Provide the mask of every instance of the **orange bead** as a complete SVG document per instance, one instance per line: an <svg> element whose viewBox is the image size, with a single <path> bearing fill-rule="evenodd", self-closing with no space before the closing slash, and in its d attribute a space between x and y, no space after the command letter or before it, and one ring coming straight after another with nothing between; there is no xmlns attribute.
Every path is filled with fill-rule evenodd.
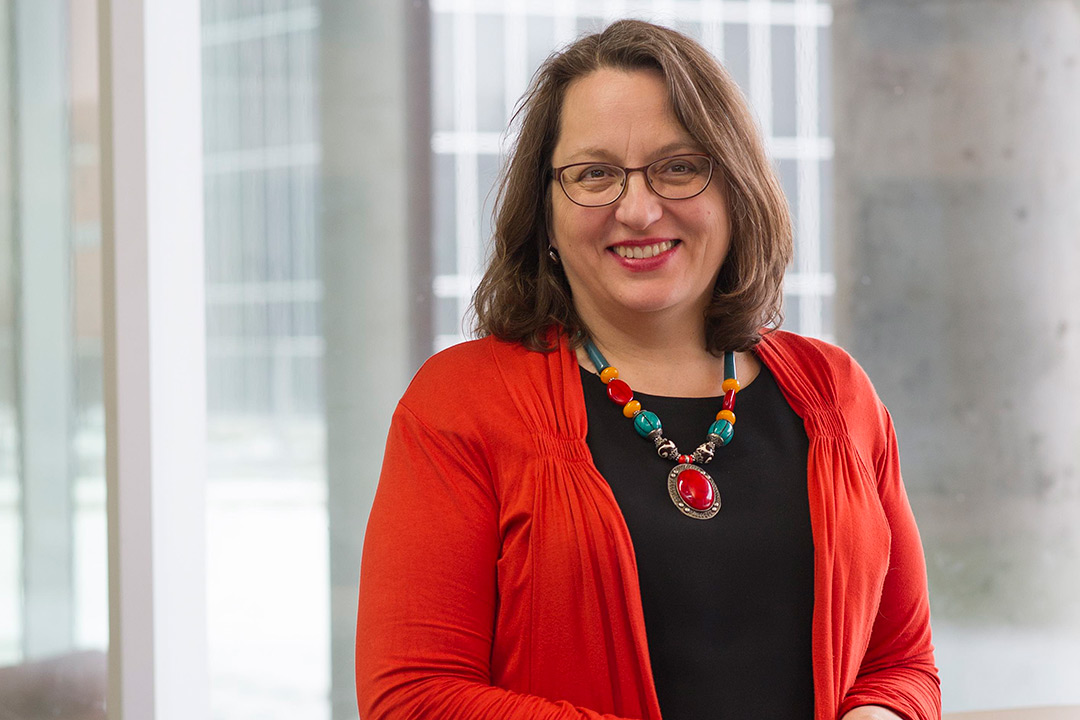
<svg viewBox="0 0 1080 720"><path fill-rule="evenodd" d="M737 393L741 388L741 387L737 379L732 378L728 378L723 381L722 388L725 393L729 391L733 390Z"/></svg>
<svg viewBox="0 0 1080 720"><path fill-rule="evenodd" d="M715 420L720 420L724 419L728 420L731 424L735 424L735 415L731 410L721 409L716 416Z"/></svg>
<svg viewBox="0 0 1080 720"><path fill-rule="evenodd" d="M637 413L641 411L641 405L639 401L635 400L632 400L623 407L623 413L625 417L630 418L634 417Z"/></svg>
<svg viewBox="0 0 1080 720"><path fill-rule="evenodd" d="M618 378L619 374L617 369L613 366L609 366L600 371L600 379L606 384L612 380Z"/></svg>

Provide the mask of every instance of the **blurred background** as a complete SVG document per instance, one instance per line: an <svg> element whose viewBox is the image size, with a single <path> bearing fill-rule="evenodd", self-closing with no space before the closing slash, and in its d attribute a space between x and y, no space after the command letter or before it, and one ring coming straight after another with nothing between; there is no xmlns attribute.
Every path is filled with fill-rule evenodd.
<svg viewBox="0 0 1080 720"><path fill-rule="evenodd" d="M795 219L797 251L787 277L785 328L843 344L866 368L896 420L906 481L926 548L945 711L1080 702L1080 275L1080 6L1072 0L933 1L699 0L434 0L411 2L336 0L201 0L207 416L207 626L212 717L223 720L355 718L352 682L355 592L364 527L392 407L424 357L468 337L465 314L490 233L494 184L509 143L508 121L533 72L552 50L619 17L639 17L675 27L702 42L734 74L756 114ZM5 668L108 647L109 631L105 483L98 12L95 0L7 0L0 3L0 531L0 709Z"/></svg>

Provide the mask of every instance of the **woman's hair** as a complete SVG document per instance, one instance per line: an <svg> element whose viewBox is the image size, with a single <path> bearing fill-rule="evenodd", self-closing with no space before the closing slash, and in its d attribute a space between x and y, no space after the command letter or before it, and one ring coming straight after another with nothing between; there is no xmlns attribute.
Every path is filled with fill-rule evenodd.
<svg viewBox="0 0 1080 720"><path fill-rule="evenodd" d="M708 351L748 350L760 340L761 329L780 325L783 275L792 255L792 229L787 205L741 91L720 64L699 43L671 29L636 20L623 20L582 38L548 58L535 75L513 118L521 125L516 143L501 177L495 211L492 256L473 298L477 333L520 342L534 350L551 350L551 326L558 326L577 343L589 332L573 307L568 280L560 267L548 257L551 229L550 167L558 136L563 99L570 83L600 68L659 71L664 76L675 115L693 139L719 163L713 182L724 182L731 227L730 246L704 317Z"/></svg>

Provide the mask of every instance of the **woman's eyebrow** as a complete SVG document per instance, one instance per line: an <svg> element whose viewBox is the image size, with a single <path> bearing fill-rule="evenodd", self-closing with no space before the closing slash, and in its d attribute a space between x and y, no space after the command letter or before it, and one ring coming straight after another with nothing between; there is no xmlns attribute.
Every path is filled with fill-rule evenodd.
<svg viewBox="0 0 1080 720"><path fill-rule="evenodd" d="M581 160L599 160L605 162L617 163L617 159L613 154L603 148L595 147L591 147L583 148L572 154L566 159L569 164Z"/></svg>
<svg viewBox="0 0 1080 720"><path fill-rule="evenodd" d="M569 156L564 164L574 163L580 161L597 160L608 163L619 164L620 160L612 153L604 148L597 146L591 146L579 150ZM690 140L677 140L657 149L652 154L656 160L677 152L700 152L697 143Z"/></svg>

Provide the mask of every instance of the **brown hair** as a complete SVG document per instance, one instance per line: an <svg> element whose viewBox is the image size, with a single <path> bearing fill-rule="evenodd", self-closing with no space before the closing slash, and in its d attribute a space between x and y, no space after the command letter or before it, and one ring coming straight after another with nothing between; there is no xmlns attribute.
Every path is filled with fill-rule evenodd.
<svg viewBox="0 0 1080 720"><path fill-rule="evenodd" d="M747 350L759 342L762 328L780 325L783 275L792 255L792 229L787 203L767 157L753 119L740 90L722 66L697 42L671 29L636 20L622 20L583 38L549 57L535 75L513 118L521 124L516 144L503 171L496 203L492 257L473 297L477 333L520 342L535 350L550 350L550 327L558 326L578 343L588 331L574 307L565 273L547 255L551 227L550 164L558 136L563 97L570 83L600 68L658 70L665 77L676 116L688 132L719 164L716 180L724 181L731 225L731 243L705 316L707 349L717 355L725 350Z"/></svg>

